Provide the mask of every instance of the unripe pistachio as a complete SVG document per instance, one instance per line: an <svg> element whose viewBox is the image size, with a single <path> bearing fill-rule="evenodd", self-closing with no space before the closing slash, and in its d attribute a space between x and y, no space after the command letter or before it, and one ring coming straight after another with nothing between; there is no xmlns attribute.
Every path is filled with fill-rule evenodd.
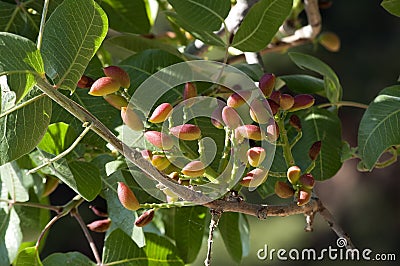
<svg viewBox="0 0 400 266"><path fill-rule="evenodd" d="M264 96L269 97L271 94L275 86L275 75L270 73L266 73L260 78L259 83L259 87L262 92L263 92Z"/></svg>
<svg viewBox="0 0 400 266"><path fill-rule="evenodd" d="M235 131L235 137L239 138L237 139L245 138L254 140L259 141L263 139L262 136L261 131L259 127L255 125L242 125L244 126L237 127Z"/></svg>
<svg viewBox="0 0 400 266"><path fill-rule="evenodd" d="M127 72L121 68L117 66L109 66L104 68L103 67L103 71L106 76L114 79L120 83L123 88L129 88L130 86L130 78Z"/></svg>
<svg viewBox="0 0 400 266"><path fill-rule="evenodd" d="M141 153L142 157L147 160L150 161L152 160L152 151L148 150L142 150Z"/></svg>
<svg viewBox="0 0 400 266"><path fill-rule="evenodd" d="M90 88L94 82L95 80L87 76L83 75L78 82L77 87L85 89L83 88Z"/></svg>
<svg viewBox="0 0 400 266"><path fill-rule="evenodd" d="M44 197L48 196L58 187L59 183L59 179L55 177L48 175L46 176L46 180L42 195L42 197Z"/></svg>
<svg viewBox="0 0 400 266"><path fill-rule="evenodd" d="M278 104L274 101L270 99L267 99L269 105L272 113L274 115L279 111L280 105Z"/></svg>
<svg viewBox="0 0 400 266"><path fill-rule="evenodd" d="M108 218L106 219L98 220L91 222L93 223L87 224L87 226L91 231L96 232L102 233L107 231L111 224L111 220Z"/></svg>
<svg viewBox="0 0 400 266"><path fill-rule="evenodd" d="M170 133L176 137L183 140L196 140L200 138L201 136L201 131L199 127L195 125L191 124L184 124L182 125L176 126L169 129Z"/></svg>
<svg viewBox="0 0 400 266"><path fill-rule="evenodd" d="M100 217L108 217L108 213L104 210L101 208L97 206L94 206L90 205L89 207L93 212L96 215Z"/></svg>
<svg viewBox="0 0 400 266"><path fill-rule="evenodd" d="M264 169L259 168L255 168L246 174L246 175L240 182L241 185L247 187L257 187L266 181L268 176L268 171Z"/></svg>
<svg viewBox="0 0 400 266"><path fill-rule="evenodd" d="M311 95L307 94L299 94L294 97L294 103L292 107L288 110L292 112L296 111L309 108L310 107L314 104L315 100Z"/></svg>
<svg viewBox="0 0 400 266"><path fill-rule="evenodd" d="M250 107L250 115L253 121L258 122L256 123L264 124L268 122L271 116L268 110L262 101L258 100L259 99L255 99L251 102Z"/></svg>
<svg viewBox="0 0 400 266"><path fill-rule="evenodd" d="M315 161L319 154L321 150L322 142L320 141L318 141L313 143L309 150L309 154L308 152L309 158L313 161Z"/></svg>
<svg viewBox="0 0 400 266"><path fill-rule="evenodd" d="M297 194L297 204L298 206L302 206L306 204L310 201L312 193L311 190L304 188L300 188Z"/></svg>
<svg viewBox="0 0 400 266"><path fill-rule="evenodd" d="M184 87L183 94L183 100L186 100L197 96L197 89L195 84L190 82L186 82Z"/></svg>
<svg viewBox="0 0 400 266"><path fill-rule="evenodd" d="M121 110L122 107L124 107L128 106L128 102L123 96L114 94L107 94L109 95L104 95L103 97L108 103L114 107L119 110Z"/></svg>
<svg viewBox="0 0 400 266"><path fill-rule="evenodd" d="M136 113L135 111L128 107L121 107L121 117L123 121L127 126L133 130L138 131L140 131L144 129L144 127L143 123L140 118Z"/></svg>
<svg viewBox="0 0 400 266"><path fill-rule="evenodd" d="M297 184L298 181L300 177L301 171L301 169L297 166L292 166L288 168L287 173L287 177L290 183L293 184Z"/></svg>
<svg viewBox="0 0 400 266"><path fill-rule="evenodd" d="M279 128L276 122L274 121L268 125L266 131L267 137L270 142L272 142L276 141L279 137Z"/></svg>
<svg viewBox="0 0 400 266"><path fill-rule="evenodd" d="M173 141L171 137L161 132L155 131L148 131L144 133L144 135L147 141L149 141L151 144L160 149L168 150L172 148L174 145Z"/></svg>
<svg viewBox="0 0 400 266"><path fill-rule="evenodd" d="M290 116L289 121L290 125L298 131L301 131L301 127L302 129L300 118L296 115L294 114Z"/></svg>
<svg viewBox="0 0 400 266"><path fill-rule="evenodd" d="M173 108L171 104L169 103L162 103L154 110L151 116L148 120L149 122L154 123L161 123L165 121L171 114Z"/></svg>
<svg viewBox="0 0 400 266"><path fill-rule="evenodd" d="M283 94L281 95L280 104L280 108L283 110L289 110L294 104L294 99L291 95L287 94Z"/></svg>
<svg viewBox="0 0 400 266"><path fill-rule="evenodd" d="M313 188L315 184L315 180L313 176L309 173L301 175L298 181L302 188L312 189Z"/></svg>
<svg viewBox="0 0 400 266"><path fill-rule="evenodd" d="M162 155L153 155L151 162L153 166L157 168L157 169L161 171L166 169L170 164L170 162L167 157L166 157Z"/></svg>
<svg viewBox="0 0 400 266"><path fill-rule="evenodd" d="M281 198L288 198L292 197L295 193L294 189L285 182L279 181L278 180L275 184L274 188L275 194Z"/></svg>
<svg viewBox="0 0 400 266"><path fill-rule="evenodd" d="M92 84L92 85L90 89L89 94L93 96L103 96L109 94L111 94L119 90L121 85L118 81L112 78L108 77L102 77L98 79Z"/></svg>
<svg viewBox="0 0 400 266"><path fill-rule="evenodd" d="M270 96L269 99L273 101L278 104L278 106L280 105L281 95L282 95L280 91L273 91Z"/></svg>
<svg viewBox="0 0 400 266"><path fill-rule="evenodd" d="M203 163L200 161L193 161L191 162L190 162L183 167L181 172L185 175L187 176L194 177L199 177L203 175L205 171L205 167Z"/></svg>
<svg viewBox="0 0 400 266"><path fill-rule="evenodd" d="M234 129L238 127L241 123L241 119L239 115L232 107L226 106L225 106L222 111L222 118L226 126L230 128L230 129Z"/></svg>
<svg viewBox="0 0 400 266"><path fill-rule="evenodd" d="M117 193L119 200L124 207L129 210L135 211L139 209L141 207L140 206L139 202L131 189L123 182L118 182Z"/></svg>
<svg viewBox="0 0 400 266"><path fill-rule="evenodd" d="M151 210L147 210L140 215L135 221L135 225L139 227L142 227L148 224L153 220L155 212L154 209L149 209Z"/></svg>
<svg viewBox="0 0 400 266"><path fill-rule="evenodd" d="M254 167L258 167L266 157L266 152L264 148L260 147L253 147L249 149L246 154L248 159L249 164Z"/></svg>
<svg viewBox="0 0 400 266"><path fill-rule="evenodd" d="M341 44L340 39L335 33L331 32L327 32L321 34L318 39L320 44L325 47L328 51L335 52L339 51L340 47Z"/></svg>
<svg viewBox="0 0 400 266"><path fill-rule="evenodd" d="M234 108L240 107L242 105L249 99L251 95L251 91L237 91L228 97L227 102L227 106Z"/></svg>

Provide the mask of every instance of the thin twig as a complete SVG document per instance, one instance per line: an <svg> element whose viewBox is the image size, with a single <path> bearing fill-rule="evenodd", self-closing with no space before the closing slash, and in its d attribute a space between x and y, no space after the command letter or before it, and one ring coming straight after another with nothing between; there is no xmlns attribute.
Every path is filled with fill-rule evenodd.
<svg viewBox="0 0 400 266"><path fill-rule="evenodd" d="M5 199L0 199L0 202L5 202L11 205L16 205L20 206L37 208L46 209L53 211L57 213L58 213L62 210L62 206L56 206L44 204L31 202L21 202Z"/></svg>
<svg viewBox="0 0 400 266"><path fill-rule="evenodd" d="M85 223L79 213L77 208L74 208L71 212L71 216L73 216L78 222L85 235L86 239L87 239L93 254L96 260L97 264L97 265L101 265L102 263L99 253L92 237L89 232Z"/></svg>
<svg viewBox="0 0 400 266"><path fill-rule="evenodd" d="M39 249L40 243L45 234L51 227L55 222L67 214L64 213L62 212L55 216L49 221L41 232L35 245L35 248L38 249Z"/></svg>
<svg viewBox="0 0 400 266"><path fill-rule="evenodd" d="M340 102L332 103L326 103L318 105L317 107L322 108L334 106L339 107L345 106L346 107L354 107L363 109L367 109L368 107L368 105L360 103L349 101L338 101Z"/></svg>
<svg viewBox="0 0 400 266"><path fill-rule="evenodd" d="M46 159L46 162L41 165L37 166L37 167L27 171L26 175L32 174L45 167L62 158L72 151L79 143L83 138L89 131L91 128L91 124L87 125L84 123L85 128L82 132L76 139L72 144L72 145L62 152L56 156L50 159Z"/></svg>
<svg viewBox="0 0 400 266"><path fill-rule="evenodd" d="M48 10L49 2L49 0L45 0L44 3L43 7L42 14L39 31L37 42L37 49L40 50L41 48L43 35L46 18Z"/></svg>
<svg viewBox="0 0 400 266"><path fill-rule="evenodd" d="M221 217L222 213L221 211L216 211L212 209L210 211L212 217L210 222L209 229L208 243L207 248L208 246L207 254L206 258L204 262L205 266L210 266L211 264L211 256L213 240L213 236L214 232L218 225L218 223Z"/></svg>
<svg viewBox="0 0 400 266"><path fill-rule="evenodd" d="M47 95L43 93L41 94L36 96L22 103L11 108L4 112L5 113L0 114L0 118L4 117L15 111L16 111L38 100L46 96Z"/></svg>

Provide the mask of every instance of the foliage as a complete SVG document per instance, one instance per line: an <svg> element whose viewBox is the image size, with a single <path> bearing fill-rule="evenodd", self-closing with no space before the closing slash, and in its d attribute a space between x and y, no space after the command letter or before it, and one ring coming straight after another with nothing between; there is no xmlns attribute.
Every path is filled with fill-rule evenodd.
<svg viewBox="0 0 400 266"><path fill-rule="evenodd" d="M268 51L271 47L286 51L287 47L281 39L290 34L279 28L289 20L298 30L302 27L299 16L305 10L301 1L260 0L248 9L241 24L232 30L227 19L235 5L230 0L218 1L209 0L187 1L166 0L154 1L146 0L123 1L66 0L56 1L22 1L17 5L11 1L0 1L0 184L0 264L26 265L97 265L80 252L56 253L44 258L39 257L44 234L53 223L69 213L76 218L90 241L90 235L78 212L80 203L100 197L107 201L108 213L105 221L105 241L101 257L93 248L96 263L104 265L150 265L163 264L180 265L192 263L197 257L210 221L209 210L206 206L197 206L182 197L180 193L194 187L210 198L242 202L254 189L262 199L275 193L276 181L284 181L293 193L287 204L294 200L300 207L310 201L314 180L323 181L335 176L345 159L360 159L359 170L371 170L376 167L384 167L396 161L400 144L399 126L400 86L396 85L383 89L367 108L359 126L358 147L348 147L342 138L338 109L346 104L360 106L342 101L343 89L338 76L332 68L314 56L295 52L288 52L289 57L299 68L312 73L275 76L263 71L260 65L245 63L226 65L205 60L210 56L221 56L220 61L226 63L234 57L231 48L236 48L235 53ZM238 264L247 254L249 225L244 213L223 213L219 222L219 232L230 255ZM129 76L130 86L110 93L123 102L129 101L130 115L120 115L121 106L99 97L89 95L90 81L82 86L82 76L93 82L105 76L101 68L113 64ZM76 197L63 206L48 206L48 196L60 182L76 191ZM117 193L117 182L125 182L141 203L141 210L128 210L121 205L121 195ZM148 159L138 158L140 164L124 159L124 151L115 146L115 134L131 148L147 151ZM148 178L147 168L153 166L173 179L171 187ZM262 146L266 151L265 157L250 158L261 163L247 165L249 146ZM174 140L171 149L163 147L166 143L145 135L144 131L163 132ZM384 1L381 6L399 17L399 1ZM192 124L191 131L169 134L169 129L182 124ZM298 166L301 170L295 181L286 178L290 166ZM156 108L162 103L170 103L174 108L173 114ZM164 125L147 121L152 114L165 121ZM209 63L211 68L200 70L190 66ZM202 161L192 165L207 165L198 169L189 168L189 161ZM139 123L139 131L129 129L131 123ZM41 13L47 14L46 23L41 23ZM202 40L202 50L192 46ZM154 209L154 218L147 213L146 209ZM391 157L384 161L379 159L385 153ZM51 221L49 211L57 212ZM240 115L242 122L235 120L235 114ZM92 122L98 119L102 126ZM317 39L309 38L317 45Z"/></svg>

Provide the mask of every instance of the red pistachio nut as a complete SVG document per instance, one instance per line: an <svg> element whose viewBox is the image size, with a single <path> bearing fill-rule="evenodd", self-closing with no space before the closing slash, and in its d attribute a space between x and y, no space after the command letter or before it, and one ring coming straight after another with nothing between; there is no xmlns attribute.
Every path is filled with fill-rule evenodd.
<svg viewBox="0 0 400 266"><path fill-rule="evenodd" d="M287 94L282 94L280 100L280 108L283 110L289 110L294 104L294 99L291 95Z"/></svg>
<svg viewBox="0 0 400 266"><path fill-rule="evenodd" d="M148 131L144 133L144 135L147 141L149 141L151 144L160 149L168 150L172 148L174 145L173 141L171 137L161 132L155 131Z"/></svg>
<svg viewBox="0 0 400 266"><path fill-rule="evenodd" d="M187 176L194 177L199 177L203 175L205 171L205 167L203 163L200 161L193 161L191 162L190 162L183 167L181 172L185 175Z"/></svg>
<svg viewBox="0 0 400 266"><path fill-rule="evenodd" d="M249 149L246 154L248 159L249 164L254 167L258 167L266 157L266 152L264 148L260 147L253 147Z"/></svg>
<svg viewBox="0 0 400 266"><path fill-rule="evenodd" d="M80 79L77 84L77 87L85 89L86 88L90 88L94 82L95 80L87 76L83 75Z"/></svg>
<svg viewBox="0 0 400 266"><path fill-rule="evenodd" d="M292 166L288 168L287 173L287 177L290 183L294 185L297 184L298 181L300 177L301 171L301 169L297 166Z"/></svg>
<svg viewBox="0 0 400 266"><path fill-rule="evenodd" d="M271 121L273 122L268 125L266 130L267 138L270 142L275 142L279 137L279 128L277 124L274 120Z"/></svg>
<svg viewBox="0 0 400 266"><path fill-rule="evenodd" d="M266 181L268 176L268 171L264 169L259 168L255 168L246 174L246 175L240 182L241 185L247 187L257 187Z"/></svg>
<svg viewBox="0 0 400 266"><path fill-rule="evenodd" d="M108 217L108 213L104 210L101 208L97 206L94 206L90 205L89 207L93 212L96 215L100 217Z"/></svg>
<svg viewBox="0 0 400 266"><path fill-rule="evenodd" d="M313 188L315 184L315 180L313 176L309 173L301 175L298 181L302 188L312 189Z"/></svg>
<svg viewBox="0 0 400 266"><path fill-rule="evenodd" d="M136 113L135 111L128 107L121 107L121 117L123 121L127 126L133 130L138 131L140 131L144 129L144 127L143 123L140 118Z"/></svg>
<svg viewBox="0 0 400 266"><path fill-rule="evenodd" d="M253 121L258 122L256 123L264 124L268 122L271 117L271 116L266 106L266 103L263 102L258 99L255 99L251 102L250 107L250 115Z"/></svg>
<svg viewBox="0 0 400 266"><path fill-rule="evenodd" d="M201 131L199 127L195 125L191 124L184 124L182 125L176 126L169 129L170 133L176 137L183 140L196 140L200 138L201 136Z"/></svg>
<svg viewBox="0 0 400 266"><path fill-rule="evenodd" d="M102 77L98 79L92 84L92 85L90 89L89 94L93 96L103 96L109 94L111 94L119 90L121 85L120 85L119 81L109 77Z"/></svg>
<svg viewBox="0 0 400 266"><path fill-rule="evenodd" d="M279 111L280 105L278 104L274 101L270 99L267 99L269 105L272 113L274 115Z"/></svg>
<svg viewBox="0 0 400 266"><path fill-rule="evenodd" d="M302 125L301 127L301 122L300 118L296 115L295 116L294 114L290 116L289 121L290 125L298 131L301 131Z"/></svg>
<svg viewBox="0 0 400 266"><path fill-rule="evenodd" d="M111 220L108 218L106 219L98 220L91 222L93 223L87 224L88 229L94 232L97 232L102 233L107 231L111 224Z"/></svg>
<svg viewBox="0 0 400 266"><path fill-rule="evenodd" d="M282 95L280 91L273 91L270 96L269 99L273 101L279 105L280 105L281 95Z"/></svg>
<svg viewBox="0 0 400 266"><path fill-rule="evenodd" d="M285 182L279 181L278 180L275 184L274 188L275 194L281 198L288 198L292 197L295 193L294 189L289 185Z"/></svg>
<svg viewBox="0 0 400 266"><path fill-rule="evenodd" d="M234 129L238 127L241 123L241 119L238 113L232 107L226 106L222 109L222 119L226 126L230 128L230 129Z"/></svg>
<svg viewBox="0 0 400 266"><path fill-rule="evenodd" d="M297 204L298 206L302 206L306 204L310 201L312 193L311 190L304 188L300 188L297 194Z"/></svg>
<svg viewBox="0 0 400 266"><path fill-rule="evenodd" d="M313 143L309 150L309 154L308 152L309 158L313 161L315 161L317 158L321 150L322 143L321 141L317 141Z"/></svg>
<svg viewBox="0 0 400 266"><path fill-rule="evenodd" d="M262 136L261 131L259 127L255 125L242 125L244 126L237 127L235 131L235 137L239 138L237 139L245 138L253 140L259 141L263 139Z"/></svg>
<svg viewBox="0 0 400 266"><path fill-rule="evenodd" d="M240 107L242 105L251 97L251 91L237 91L228 97L227 102L227 106L234 108Z"/></svg>
<svg viewBox="0 0 400 266"><path fill-rule="evenodd" d="M314 104L315 100L311 95L307 94L299 94L294 97L294 102L293 106L288 110L292 112L309 108L310 107Z"/></svg>
<svg viewBox="0 0 400 266"><path fill-rule="evenodd" d="M147 210L140 215L135 221L135 225L139 227L143 227L148 224L153 220L155 212L154 209L149 209L151 210Z"/></svg>
<svg viewBox="0 0 400 266"><path fill-rule="evenodd" d="M162 155L153 155L151 162L153 166L157 168L157 169L161 171L166 169L170 164L170 162L166 156Z"/></svg>
<svg viewBox="0 0 400 266"><path fill-rule="evenodd" d="M142 157L147 160L150 161L152 160L152 151L148 150L142 150L141 153Z"/></svg>
<svg viewBox="0 0 400 266"><path fill-rule="evenodd" d="M103 67L103 71L106 76L114 79L120 83L123 88L129 88L130 86L130 78L127 72L121 68L117 66L109 66L104 68Z"/></svg>
<svg viewBox="0 0 400 266"><path fill-rule="evenodd" d="M135 211L139 209L141 207L140 206L139 202L131 189L123 182L118 182L117 193L119 200L124 207L129 210Z"/></svg>
<svg viewBox="0 0 400 266"><path fill-rule="evenodd" d="M151 116L148 120L152 123L161 123L165 121L171 115L173 107L170 103L162 103L154 110Z"/></svg>
<svg viewBox="0 0 400 266"><path fill-rule="evenodd" d="M196 97L197 95L197 89L195 84L190 82L186 82L184 87L183 94L183 100L185 100Z"/></svg>
<svg viewBox="0 0 400 266"><path fill-rule="evenodd" d="M336 34L332 32L325 32L320 35L318 39L319 43L329 51L334 52L336 52L340 50L341 43L340 39L337 34Z"/></svg>
<svg viewBox="0 0 400 266"><path fill-rule="evenodd" d="M124 107L128 106L128 102L123 96L114 94L107 94L109 95L104 95L103 98L112 106L119 110L121 110L122 107Z"/></svg>
<svg viewBox="0 0 400 266"><path fill-rule="evenodd" d="M269 97L271 94L275 86L275 82L276 78L274 74L270 73L266 73L260 78L259 83L259 87L262 92L263 92L264 96Z"/></svg>

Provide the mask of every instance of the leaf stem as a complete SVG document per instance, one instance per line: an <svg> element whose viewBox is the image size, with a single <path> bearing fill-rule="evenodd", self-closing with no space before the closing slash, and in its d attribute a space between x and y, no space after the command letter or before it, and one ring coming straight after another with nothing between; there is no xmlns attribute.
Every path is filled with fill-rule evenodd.
<svg viewBox="0 0 400 266"><path fill-rule="evenodd" d="M47 209L55 212L58 213L62 210L62 206L56 206L44 204L31 202L22 202L5 199L0 199L0 202L5 202L11 205L16 205L20 206L38 208L43 209Z"/></svg>
<svg viewBox="0 0 400 266"><path fill-rule="evenodd" d="M140 204L140 207L144 209L166 209L170 208L179 207L193 206L193 203L185 201L176 201L178 202L164 203L146 203Z"/></svg>
<svg viewBox="0 0 400 266"><path fill-rule="evenodd" d="M363 109L367 109L368 107L368 105L360 103L349 101L338 101L340 102L332 103L326 103L318 105L319 108L322 108L334 106L340 107L344 106L349 107L354 107Z"/></svg>
<svg viewBox="0 0 400 266"><path fill-rule="evenodd" d="M83 125L85 128L83 131L71 145L71 146L66 149L66 150L62 152L58 155L53 158L49 159L46 159L46 161L44 164L40 165L33 169L29 170L26 174L28 175L34 173L43 168L62 158L72 151L79 143L86 134L88 133L92 126L92 124L87 125L85 122Z"/></svg>
<svg viewBox="0 0 400 266"><path fill-rule="evenodd" d="M300 130L293 141L290 145L290 148L291 150L302 137L302 131Z"/></svg>
<svg viewBox="0 0 400 266"><path fill-rule="evenodd" d="M279 118L281 119L276 119L277 124L278 124L280 135L282 142L283 153L286 164L289 167L295 165L295 163L291 150L291 146L288 139L287 134L287 132L284 125L284 118Z"/></svg>
<svg viewBox="0 0 400 266"><path fill-rule="evenodd" d="M42 16L41 19L39 32L37 42L37 49L40 50L41 48L43 35L46 18L48 10L49 2L49 0L45 0L44 3L42 12Z"/></svg>
<svg viewBox="0 0 400 266"><path fill-rule="evenodd" d="M15 106L1 114L0 113L0 118L4 117L8 115L13 112L18 110L46 96L43 92L42 94L36 96L20 104Z"/></svg>

